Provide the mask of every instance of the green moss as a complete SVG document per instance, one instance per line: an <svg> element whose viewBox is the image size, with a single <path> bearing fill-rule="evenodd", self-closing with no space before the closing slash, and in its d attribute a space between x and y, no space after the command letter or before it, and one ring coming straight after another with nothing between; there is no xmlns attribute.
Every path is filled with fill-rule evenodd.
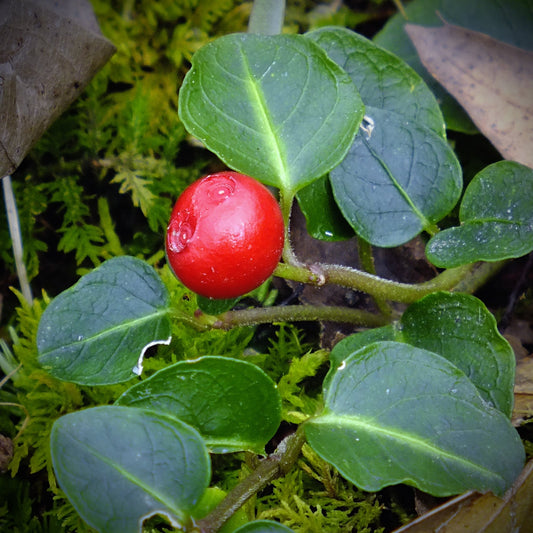
<svg viewBox="0 0 533 533"><path fill-rule="evenodd" d="M296 532L314 532L337 533L341 531L360 533L378 533L384 531L379 525L381 508L376 495L362 492L339 476L331 467L320 458L305 444L303 450L303 459L299 461L298 467L294 469L284 477L273 482L271 492L257 499L257 518L277 520L292 528Z"/></svg>

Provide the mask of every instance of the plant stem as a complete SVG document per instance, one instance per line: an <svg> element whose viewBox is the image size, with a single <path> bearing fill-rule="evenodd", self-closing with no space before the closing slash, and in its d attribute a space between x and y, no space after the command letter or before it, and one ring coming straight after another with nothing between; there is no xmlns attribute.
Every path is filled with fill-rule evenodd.
<svg viewBox="0 0 533 533"><path fill-rule="evenodd" d="M275 479L286 474L296 462L306 439L301 425L297 431L284 439L273 454L261 461L258 467L245 479L230 491L224 499L209 515L197 522L196 527L202 533L216 533L229 518L251 497L264 488Z"/></svg>
<svg viewBox="0 0 533 533"><path fill-rule="evenodd" d="M418 284L409 284L392 281L352 268L338 265L324 264L318 264L311 266L301 266L292 264L280 263L276 269L274 275L290 280L318 285L322 285L326 283L332 283L367 293L376 298L407 303L412 303L430 293L441 290L451 290L457 285L465 280L470 275L475 276L475 264L464 265L456 268L446 270L431 280Z"/></svg>
<svg viewBox="0 0 533 533"><path fill-rule="evenodd" d="M282 256L285 263L297 265L301 265L292 248L290 232L290 224L292 208L295 194L281 188L279 201L284 223L285 232L284 239L284 246Z"/></svg>
<svg viewBox="0 0 533 533"><path fill-rule="evenodd" d="M455 291L472 294L500 271L508 262L506 259L501 261L493 262L482 262L474 264L471 273L460 281L454 288Z"/></svg>
<svg viewBox="0 0 533 533"><path fill-rule="evenodd" d="M272 35L280 34L282 32L285 8L285 0L254 0L248 27L248 32L257 34Z"/></svg>
<svg viewBox="0 0 533 533"><path fill-rule="evenodd" d="M363 270L371 274L376 274L375 266L374 261L374 257L372 251L372 246L367 241L360 237L357 237L357 246L359 261Z"/></svg>
<svg viewBox="0 0 533 533"><path fill-rule="evenodd" d="M376 275L374 257L371 243L358 236L357 240L359 261L364 271L370 274ZM393 312L386 300L382 298L374 297L374 300L380 312L386 315L389 315Z"/></svg>
<svg viewBox="0 0 533 533"><path fill-rule="evenodd" d="M2 178L2 182L10 235L12 240L12 245L16 269L22 293L27 302L31 303L33 299L31 288L28 280L26 267L23 258L23 250L22 239L19 220L15 197L12 188L11 177L7 175Z"/></svg>
<svg viewBox="0 0 533 533"><path fill-rule="evenodd" d="M212 327L222 329L229 329L240 326L246 326L264 323L306 321L326 321L350 323L368 327L378 327L388 324L391 320L386 316L380 315L357 309L339 306L295 305L279 306L228 311L218 316Z"/></svg>

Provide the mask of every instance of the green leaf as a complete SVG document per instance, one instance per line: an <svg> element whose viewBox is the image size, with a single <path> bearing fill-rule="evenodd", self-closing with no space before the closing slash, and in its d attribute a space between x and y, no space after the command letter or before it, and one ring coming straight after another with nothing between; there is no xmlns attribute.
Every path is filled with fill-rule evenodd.
<svg viewBox="0 0 533 533"><path fill-rule="evenodd" d="M515 364L514 352L508 342L500 335L495 318L478 299L471 295L440 292L426 296L410 306L402 316L398 339L414 346L438 353L460 368L477 387L478 391L483 398L510 418L512 413Z"/></svg>
<svg viewBox="0 0 533 533"><path fill-rule="evenodd" d="M485 168L476 175L467 187L461 205L459 215L461 226L447 229L435 235L428 243L426 250L427 257L436 266L449 268L478 261L496 261L523 256L533 250L533 170L516 162L508 161L500 161Z"/></svg>
<svg viewBox="0 0 533 533"><path fill-rule="evenodd" d="M470 380L454 365L439 355L401 343L391 342L378 342L365 347L352 354L334 376L325 394L325 408L322 414L306 423L305 430L309 445L324 459L334 465L345 478L364 490L376 491L390 484L407 483L436 496L446 496L470 490L485 491L490 490L500 495L511 485L521 470L525 456L520 437L503 414L486 403Z"/></svg>
<svg viewBox="0 0 533 533"><path fill-rule="evenodd" d="M199 359L179 362L158 372L146 380L133 386L117 400L116 404L147 408L160 413L172 414L196 428L205 440L211 451L221 453L248 450L264 454L264 446L273 436L277 430L281 421L281 401L274 382L260 369L251 363L225 357L207 356Z"/></svg>
<svg viewBox="0 0 533 533"><path fill-rule="evenodd" d="M327 377L328 380L352 353L374 342L383 341L392 341L403 342L439 354L447 359L465 373L478 389L482 398L510 418L512 412L515 365L515 357L511 346L499 333L495 319L480 300L471 295L441 292L428 295L409 307L402 316L399 323L369 330L346 337L335 346L330 354L331 370Z"/></svg>
<svg viewBox="0 0 533 533"><path fill-rule="evenodd" d="M258 520L249 523L237 529L234 533L283 533L292 532L293 530L282 524L273 521L267 520Z"/></svg>
<svg viewBox="0 0 533 533"><path fill-rule="evenodd" d="M300 190L297 196L299 205L306 219L308 233L315 238L327 241L336 241L348 239L354 236L354 232L342 215L334 199L330 182L328 177L322 177Z"/></svg>
<svg viewBox="0 0 533 533"><path fill-rule="evenodd" d="M459 105L435 80L422 65L414 47L404 30L405 22L430 26L441 26L443 21L483 33L503 42L533 51L533 33L531 29L533 22L533 12L531 0L508 0L504 2L497 0L471 0L467 3L462 0L414 0L406 6L407 19L399 13L391 18L380 33L373 39L376 43L401 57L418 72L432 89L441 103L448 128L473 133L477 131L474 125Z"/></svg>
<svg viewBox="0 0 533 533"><path fill-rule="evenodd" d="M230 167L283 190L293 192L325 174L343 159L362 120L364 107L355 87L346 73L327 57L317 45L300 35L281 35L231 34L218 39L200 49L193 57L191 70L187 74L180 90L179 103L180 118L189 132L198 138Z"/></svg>
<svg viewBox="0 0 533 533"><path fill-rule="evenodd" d="M174 418L142 409L112 406L101 406L69 414L58 419L52 427L51 438L52 463L60 486L82 518L100 533L141 533L142 520L155 514L165 514L175 527L190 525L190 514L207 488L210 478L209 456L202 439L193 428Z"/></svg>
<svg viewBox="0 0 533 533"><path fill-rule="evenodd" d="M306 34L311 39L324 49L328 56L347 72L356 86L365 105L388 110L396 113L411 121L415 121L428 128L445 138L445 127L443 117L436 99L424 81L410 66L397 56L378 46L364 37L346 28L338 27L324 27Z"/></svg>
<svg viewBox="0 0 533 533"><path fill-rule="evenodd" d="M305 36L317 43L328 55L334 61L347 72L358 89L365 105L394 112L407 120L417 122L445 138L444 120L438 104L433 94L418 74L401 59L354 32L345 28L335 27L324 27L309 33ZM324 240L340 240L353 236L337 207L326 177L301 190L298 195L298 200L306 218L309 233L314 237Z"/></svg>
<svg viewBox="0 0 533 533"><path fill-rule="evenodd" d="M200 295L196 295L196 297L199 309L204 313L214 315L218 315L231 309L232 309L241 298L241 297L230 299L215 299L204 297Z"/></svg>
<svg viewBox="0 0 533 533"><path fill-rule="evenodd" d="M158 343L169 343L171 334L171 327L168 313L169 305L169 296L166 288L153 268L143 261L132 257L124 256L111 259L80 279L75 285L57 296L45 310L40 321L37 336L37 343L40 364L54 376L60 379L85 385L101 385L123 382L142 372L142 359L147 348Z"/></svg>
<svg viewBox="0 0 533 533"><path fill-rule="evenodd" d="M410 240L424 230L432 231L435 224L451 211L458 200L462 190L461 168L456 156L442 137L417 123L403 119L398 114L376 108L367 108L367 113L374 121L374 129L370 135L362 132L357 135L349 152L343 162L329 174L335 198L344 216L359 235L375 246L388 247L397 246Z"/></svg>

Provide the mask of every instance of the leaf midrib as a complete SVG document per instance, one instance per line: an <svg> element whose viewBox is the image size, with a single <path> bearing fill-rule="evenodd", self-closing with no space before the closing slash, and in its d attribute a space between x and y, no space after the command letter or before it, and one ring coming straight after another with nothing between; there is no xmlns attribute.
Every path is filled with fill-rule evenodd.
<svg viewBox="0 0 533 533"><path fill-rule="evenodd" d="M341 415L339 414L332 413L326 414L312 420L312 424L331 425L337 428L340 426L358 430L363 430L370 434L378 434L393 438L409 445L413 448L418 449L429 455L435 455L441 458L443 457L464 465L470 469L476 470L484 475L492 478L496 477L505 482L503 476L491 470L461 456L450 453L450 452L428 442L397 430L373 424L361 417Z"/></svg>
<svg viewBox="0 0 533 533"><path fill-rule="evenodd" d="M409 206L413 212L420 220L424 229L429 227L431 223L414 203L403 187L394 176L381 156L373 149L368 141L363 136L362 138L367 148L375 159L377 160L391 181L391 182Z"/></svg>
<svg viewBox="0 0 533 533"><path fill-rule="evenodd" d="M124 329L130 329L156 319L160 318L169 313L169 309L164 308L150 314L130 320L129 319L104 330L99 331L88 336L83 336L83 338L70 341L71 342L62 343L58 346L49 347L46 351L39 350L40 355L39 358L43 358L60 349L63 350L67 348L70 348L78 344L86 344L103 338L114 333L119 332Z"/></svg>
<svg viewBox="0 0 533 533"><path fill-rule="evenodd" d="M245 86L248 88L251 99L257 104L251 107L256 110L256 116L259 123L263 126L263 130L267 132L267 139L272 148L268 150L274 165L277 170L279 181L288 187L289 181L289 174L285 154L274 124L271 118L262 89L253 74L246 54L241 44L241 53L247 76L245 80Z"/></svg>
<svg viewBox="0 0 533 533"><path fill-rule="evenodd" d="M102 462L116 471L125 478L144 492L148 493L152 497L154 501L164 506L166 510L171 511L180 522L184 522L184 515L183 511L174 508L173 504L167 501L166 497L159 493L152 487L146 484L116 462L112 460L108 457L102 454L95 448L86 442L85 441L81 441L70 434L71 439L77 442L79 446L86 449L91 454Z"/></svg>

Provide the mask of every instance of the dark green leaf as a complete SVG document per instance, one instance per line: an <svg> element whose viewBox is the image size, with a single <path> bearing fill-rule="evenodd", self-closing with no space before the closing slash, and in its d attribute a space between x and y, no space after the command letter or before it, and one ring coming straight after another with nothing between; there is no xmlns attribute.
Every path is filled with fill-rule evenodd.
<svg viewBox="0 0 533 533"><path fill-rule="evenodd" d="M174 418L142 409L112 406L101 406L69 414L58 419L53 426L51 436L51 450L53 466L60 486L83 519L101 533L141 533L142 520L157 513L166 515L176 527L189 525L190 514L207 488L210 478L209 456L202 439L193 428Z"/></svg>
<svg viewBox="0 0 533 533"><path fill-rule="evenodd" d="M166 288L153 268L143 261L132 257L124 256L111 259L80 279L78 283L55 298L43 313L37 333L37 346L41 365L53 375L60 379L86 385L99 385L124 382L142 371L142 358L146 349L157 343L170 342L171 328L168 314L169 298Z"/></svg>
<svg viewBox="0 0 533 533"><path fill-rule="evenodd" d="M305 35L322 47L328 55L333 60L348 73L357 87L366 106L387 110L401 115L404 119L417 122L423 126L433 130L441 137L445 138L444 120L435 97L417 73L403 61L389 52L377 46L367 39L346 28L334 27L326 27L311 32ZM346 222L338 210L331 192L329 182L324 178L300 191L298 199L307 221L308 230L313 237L325 240L338 240L351 237L352 233L346 229Z"/></svg>
<svg viewBox="0 0 533 533"><path fill-rule="evenodd" d="M364 37L348 29L340 27L325 27L311 32L305 35L322 47L331 58L349 74L357 88L365 105L394 112L411 121L415 121L445 137L444 119L434 95L419 75L406 63L398 57L373 43Z"/></svg>
<svg viewBox="0 0 533 533"><path fill-rule="evenodd" d="M334 199L330 183L328 177L322 177L300 190L297 196L300 207L306 219L308 233L315 238L327 241L336 241L348 239L354 236L354 232L342 215Z"/></svg>
<svg viewBox="0 0 533 533"><path fill-rule="evenodd" d="M301 35L279 35L231 34L218 39L200 49L193 57L192 66L180 90L179 109L181 119L187 129L232 168L287 191L294 192L325 174L340 162L346 153L361 122L364 107L355 87L346 73L325 55L322 49Z"/></svg>
<svg viewBox="0 0 533 533"><path fill-rule="evenodd" d="M533 22L533 3L529 0L510 0L503 2L496 0L471 0L467 3L462 0L415 0L406 5L407 20L399 13L390 19L381 32L375 37L374 41L402 58L421 75L440 101L448 128L473 133L477 130L475 126L453 98L441 87L422 65L414 47L404 30L405 22L429 26L441 26L443 21L483 33L501 41L529 50L533 50L533 33L531 29Z"/></svg>
<svg viewBox="0 0 533 533"><path fill-rule="evenodd" d="M264 446L274 435L281 421L281 401L274 382L260 369L251 363L225 357L207 356L199 359L179 362L158 372L146 380L132 387L117 400L117 404L146 408L162 413L168 413L188 423L197 429L213 452L222 453L244 450L249 450L259 453L264 453Z"/></svg>
<svg viewBox="0 0 533 533"><path fill-rule="evenodd" d="M216 315L220 314L233 308L240 298L226 299L213 299L198 295L196 296L199 309L203 312L207 314Z"/></svg>
<svg viewBox="0 0 533 533"><path fill-rule="evenodd" d="M325 408L322 414L306 423L305 428L309 443L318 454L336 467L343 476L364 490L376 491L387 485L399 483L410 484L436 496L445 496L470 490L492 491L500 495L511 485L523 466L525 454L520 438L506 417L483 400L470 380L454 365L439 355L401 343L379 342L367 346L352 354L336 372L325 394Z"/></svg>
<svg viewBox="0 0 533 533"><path fill-rule="evenodd" d="M533 170L516 162L502 161L488 166L476 175L466 189L461 205L459 214L461 226L447 229L435 235L429 242L426 249L427 258L436 266L449 268L478 261L496 261L523 256L533 250Z"/></svg>
<svg viewBox="0 0 533 533"><path fill-rule="evenodd" d="M234 533L283 533L292 532L293 530L282 524L273 521L267 520L258 520L249 523L237 529Z"/></svg>
<svg viewBox="0 0 533 533"><path fill-rule="evenodd" d="M451 211L458 200L462 189L461 167L454 154L444 139L432 131L414 122L403 119L398 114L375 108L367 108L367 113L374 121L374 128L370 136L360 131L344 161L329 174L335 198L344 216L360 236L375 246L390 247L405 243L424 230L432 231L434 224Z"/></svg>
<svg viewBox="0 0 533 533"><path fill-rule="evenodd" d="M377 341L392 341L403 342L439 354L447 359L464 372L477 388L483 398L510 418L512 412L515 363L514 353L510 345L500 334L494 317L478 299L470 295L440 292L426 296L412 305L406 310L398 324L369 330L346 337L335 346L330 355L331 370L327 377L328 380L350 355L361 348Z"/></svg>
<svg viewBox="0 0 533 533"><path fill-rule="evenodd" d="M398 339L417 347L438 353L454 364L465 373L476 386L482 398L501 411L510 418L512 412L515 365L515 357L511 346L499 333L495 318L478 299L470 295L439 292L429 295L410 306L402 316Z"/></svg>

